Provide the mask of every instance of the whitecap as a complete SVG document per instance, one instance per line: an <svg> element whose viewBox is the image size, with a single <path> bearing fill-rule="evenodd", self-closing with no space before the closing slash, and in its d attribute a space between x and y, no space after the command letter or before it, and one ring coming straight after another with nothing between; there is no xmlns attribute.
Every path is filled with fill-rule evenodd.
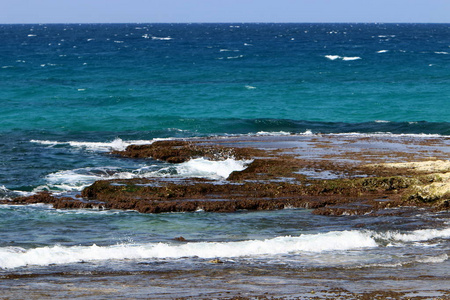
<svg viewBox="0 0 450 300"><path fill-rule="evenodd" d="M386 53L390 51L388 50L379 50L381 51L377 51L377 53Z"/></svg>
<svg viewBox="0 0 450 300"><path fill-rule="evenodd" d="M325 55L325 57L331 60L341 59L340 58L342 57L338 55Z"/></svg>
<svg viewBox="0 0 450 300"><path fill-rule="evenodd" d="M171 40L174 38L168 37L158 37L152 36L152 38L151 36L152 40Z"/></svg>
<svg viewBox="0 0 450 300"><path fill-rule="evenodd" d="M357 56L355 57L342 57L342 60L347 61L351 61L363 59L361 57L357 57Z"/></svg>
<svg viewBox="0 0 450 300"><path fill-rule="evenodd" d="M256 87L248 85L246 85L245 88L251 90L252 89L256 89Z"/></svg>
<svg viewBox="0 0 450 300"><path fill-rule="evenodd" d="M244 57L244 55L238 55L240 56L235 56L227 57L227 59L236 59Z"/></svg>

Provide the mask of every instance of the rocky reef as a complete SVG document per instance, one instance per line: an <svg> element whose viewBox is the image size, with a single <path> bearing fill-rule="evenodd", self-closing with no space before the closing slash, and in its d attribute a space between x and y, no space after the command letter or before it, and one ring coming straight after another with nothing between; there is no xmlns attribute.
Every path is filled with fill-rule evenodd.
<svg viewBox="0 0 450 300"><path fill-rule="evenodd" d="M174 141L159 141L149 145L132 145L123 151L115 151L110 154L133 159L156 159L176 164L200 157L212 160L223 160L228 158L253 160L244 170L232 172L227 179L219 182L200 178L188 178L175 180L151 178L121 179L98 181L87 187L77 197L61 197L45 192L28 197L18 197L11 201L15 203L48 203L60 209L87 208L136 210L143 213L179 212L199 211L230 212L238 210L269 210L293 207L314 209L313 213L325 215L360 214L400 214L413 208L425 208L433 210L448 210L450 195L450 162L446 160L430 159L425 161L393 163L389 162L366 163L353 160L313 159L302 157L290 149L265 149L254 147L245 147L238 143L237 146L225 146L209 141Z"/></svg>

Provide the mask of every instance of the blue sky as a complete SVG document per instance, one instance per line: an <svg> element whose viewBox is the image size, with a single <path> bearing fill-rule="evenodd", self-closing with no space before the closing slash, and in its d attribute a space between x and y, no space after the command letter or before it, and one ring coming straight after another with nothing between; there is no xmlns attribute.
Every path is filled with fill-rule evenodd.
<svg viewBox="0 0 450 300"><path fill-rule="evenodd" d="M146 23L169 22L387 22L450 23L450 0L0 0L0 23L116 23L141 22Z"/></svg>

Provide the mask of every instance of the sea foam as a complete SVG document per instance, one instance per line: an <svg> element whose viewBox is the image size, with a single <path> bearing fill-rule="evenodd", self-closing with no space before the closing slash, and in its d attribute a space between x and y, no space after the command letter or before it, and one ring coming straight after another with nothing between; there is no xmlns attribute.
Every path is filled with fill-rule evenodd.
<svg viewBox="0 0 450 300"><path fill-rule="evenodd" d="M136 259L173 259L185 257L195 257L206 259L219 257L224 258L255 257L267 255L297 254L303 252L317 252L350 250L377 247L375 240L366 233L359 231L341 231L315 234L308 234L295 237L287 236L263 240L254 240L231 242L192 242L181 245L165 243L131 244L125 244L109 246L77 246L67 247L58 245L51 247L41 247L27 250L19 247L8 247L0 248L0 268L7 269L34 265L39 266L66 264L93 261Z"/></svg>
<svg viewBox="0 0 450 300"><path fill-rule="evenodd" d="M232 172L237 171L243 171L252 160L237 160L229 158L225 160L219 161L212 161L202 158L196 158L180 164L176 166L176 170L178 175L184 177L201 177L213 179L226 179Z"/></svg>
<svg viewBox="0 0 450 300"><path fill-rule="evenodd" d="M252 160L237 160L230 158L225 160L213 161L202 158L197 158L178 164L176 164L161 168L154 165L145 166L132 170L124 170L114 167L81 168L77 169L59 171L45 176L46 184L39 186L32 191L39 192L45 190L49 190L54 192L75 191L80 191L86 187L99 180L127 179L142 178L154 178L169 177L173 178L184 177L205 178L215 180L219 180L226 179L233 171L243 171Z"/></svg>
<svg viewBox="0 0 450 300"><path fill-rule="evenodd" d="M351 61L363 59L361 57L357 57L357 56L355 57L342 57L342 60L347 61Z"/></svg>
<svg viewBox="0 0 450 300"><path fill-rule="evenodd" d="M375 236L378 238L380 238L398 243L401 242L418 242L427 241L439 238L443 238L446 239L450 238L450 227L445 229L422 229L407 233L393 232L380 233Z"/></svg>
<svg viewBox="0 0 450 300"><path fill-rule="evenodd" d="M163 138L150 140L135 140L125 141L119 138L117 138L110 142L94 142L72 141L62 142L58 141L42 140L32 140L29 142L52 146L61 145L68 145L75 148L81 148L92 151L99 152L106 152L114 150L120 151L125 150L127 146L132 145L138 145L151 144L156 141L163 140L168 140Z"/></svg>
<svg viewBox="0 0 450 300"><path fill-rule="evenodd" d="M371 231L332 231L324 233L306 234L298 236L283 236L262 240L254 240L223 242L189 242L181 245L176 243L123 244L107 246L65 246L59 245L26 249L19 247L6 247L0 248L0 268L7 269L29 266L39 266L56 265L94 261L141 259L152 260L156 259L199 258L203 259L218 258L238 258L242 257L253 258L259 258L263 256L298 255L304 253L318 253L334 251L345 251L384 247L385 241L398 241L398 245L410 247L406 242L430 241L436 238L450 238L450 228L445 229L434 229L418 230L403 234L395 232L378 233ZM416 262L431 263L438 263L448 260L448 255L443 254L438 256L419 258Z"/></svg>
<svg viewBox="0 0 450 300"><path fill-rule="evenodd" d="M362 59L362 58L358 56L350 57L344 57L337 55L326 55L324 56L330 60L337 60L339 59L345 61L351 61L358 60Z"/></svg>

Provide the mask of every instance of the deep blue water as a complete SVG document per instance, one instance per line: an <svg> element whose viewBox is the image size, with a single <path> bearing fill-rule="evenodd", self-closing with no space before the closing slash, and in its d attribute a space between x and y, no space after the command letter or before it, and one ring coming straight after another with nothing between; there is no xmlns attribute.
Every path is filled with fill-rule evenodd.
<svg viewBox="0 0 450 300"><path fill-rule="evenodd" d="M160 170L177 172L165 163L133 161L107 156L106 151L123 147L133 142L144 142L156 138L241 135L255 134L356 133L426 134L439 137L450 135L450 24L176 24L43 24L39 25L0 25L0 199L47 189L57 192L77 192L94 180L116 176L161 176ZM180 251L195 260L222 251L224 256L236 257L235 251L255 250L246 263L251 264L268 254L277 264L294 262L297 267L327 265L332 261L338 266L415 264L427 259L434 263L448 263L448 225L429 233L428 219L436 216L417 216L409 220L366 218L362 221L347 217L332 219L315 216L304 210L258 213L145 215L134 212L57 211L44 206L1 206L0 211L0 267L23 268L35 264L43 266L73 264L72 257L81 255L68 270L77 270L77 261L96 261L98 252L112 259L143 259L153 261L158 255L179 258L170 251ZM171 239L182 234L193 241L183 249ZM276 249L286 244L280 255L267 253L260 249ZM340 241L349 241L344 248L326 248ZM370 231L358 230L358 222L368 223ZM215 242L204 251L196 242ZM125 246L123 254L115 256L117 243ZM265 239L263 248L253 244L252 239ZM407 230L407 238L396 235L398 230ZM156 248L159 242L168 243L167 249ZM124 264L117 269L143 268ZM435 245L432 251L426 250L430 239ZM353 251L354 259L348 256L342 249ZM297 243L301 246L293 252L288 249ZM312 262L303 258L317 255ZM393 243L393 247L385 250L386 243ZM410 247L410 256L403 253ZM413 222L411 227L401 227Z"/></svg>
<svg viewBox="0 0 450 300"><path fill-rule="evenodd" d="M136 24L110 25L0 25L0 97L2 105L1 131L20 130L38 130L54 132L98 131L119 133L125 131L154 132L155 136L170 128L189 130L192 134L229 133L246 133L261 130L285 130L300 131L306 128L322 130L330 122L339 122L336 130L354 130L377 131L377 126L358 125L354 128L347 125L382 120L402 123L393 125L393 130L404 132L420 131L449 134L448 124L450 85L450 25L426 24ZM410 128L401 122L433 122Z"/></svg>

